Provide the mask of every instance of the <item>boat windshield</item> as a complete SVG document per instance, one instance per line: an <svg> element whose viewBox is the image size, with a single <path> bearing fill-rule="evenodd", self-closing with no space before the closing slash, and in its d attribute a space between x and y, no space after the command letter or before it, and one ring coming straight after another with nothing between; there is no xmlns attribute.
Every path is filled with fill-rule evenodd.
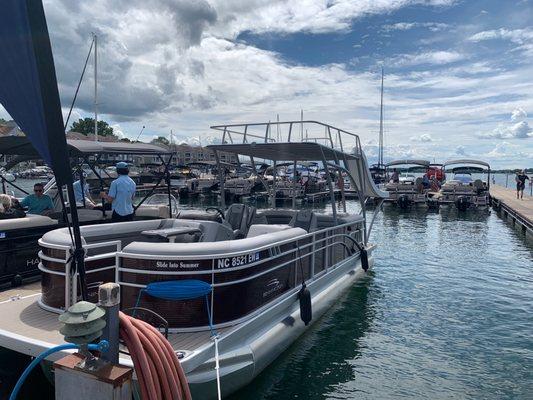
<svg viewBox="0 0 533 400"><path fill-rule="evenodd" d="M464 184L469 184L473 182L472 176L470 174L462 173L456 173L458 174L454 174L454 179L452 180L460 182Z"/></svg>

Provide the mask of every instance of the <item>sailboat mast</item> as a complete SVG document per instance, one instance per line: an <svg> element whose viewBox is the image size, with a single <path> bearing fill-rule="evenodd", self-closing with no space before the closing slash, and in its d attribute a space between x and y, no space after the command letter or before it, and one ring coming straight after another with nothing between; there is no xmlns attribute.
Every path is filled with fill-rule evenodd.
<svg viewBox="0 0 533 400"><path fill-rule="evenodd" d="M97 97L97 38L96 34L93 34L94 38L94 129L95 141L98 141L98 126L97 128L98 120Z"/></svg>
<svg viewBox="0 0 533 400"><path fill-rule="evenodd" d="M381 89L380 110L380 120L379 141L379 146L378 165L381 166L383 165L383 138L384 140L383 133L383 95L384 81L384 77L383 66L381 69Z"/></svg>

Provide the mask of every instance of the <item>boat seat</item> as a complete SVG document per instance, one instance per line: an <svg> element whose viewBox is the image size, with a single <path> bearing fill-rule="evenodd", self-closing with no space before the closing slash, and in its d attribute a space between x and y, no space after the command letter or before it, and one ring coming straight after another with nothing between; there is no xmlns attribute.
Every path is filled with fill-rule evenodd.
<svg viewBox="0 0 533 400"><path fill-rule="evenodd" d="M25 229L44 226L53 225L57 225L58 221L49 217L35 214L27 214L25 217L19 218L8 219L0 220L0 230L1 232L18 229Z"/></svg>
<svg viewBox="0 0 533 400"><path fill-rule="evenodd" d="M221 223L223 222L221 216L216 213L212 213L200 210L182 210L177 215L176 219L199 220L209 221Z"/></svg>
<svg viewBox="0 0 533 400"><path fill-rule="evenodd" d="M316 230L317 224L317 218L314 212L310 210L299 210L294 216L289 225L297 228L301 228L309 232Z"/></svg>
<svg viewBox="0 0 533 400"><path fill-rule="evenodd" d="M296 213L297 212L293 210L273 209L266 209L268 210L263 210L259 213L258 213L256 219L255 217L254 223L282 224L289 224ZM266 220L266 222L262 221Z"/></svg>
<svg viewBox="0 0 533 400"><path fill-rule="evenodd" d="M281 231L291 229L291 226L282 224L277 225L261 224L255 224L251 225L246 238L249 238Z"/></svg>
<svg viewBox="0 0 533 400"><path fill-rule="evenodd" d="M230 225L234 233L235 239L246 237L249 228L252 223L254 216L256 212L256 208L241 204L234 203L230 206L226 212L225 217L225 222Z"/></svg>

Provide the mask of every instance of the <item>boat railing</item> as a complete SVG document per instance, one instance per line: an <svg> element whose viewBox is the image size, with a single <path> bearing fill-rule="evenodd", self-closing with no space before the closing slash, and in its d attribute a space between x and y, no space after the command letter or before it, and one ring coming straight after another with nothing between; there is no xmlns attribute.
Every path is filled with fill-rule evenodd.
<svg viewBox="0 0 533 400"><path fill-rule="evenodd" d="M312 280L335 267L339 260L354 255L359 251L363 231L362 220L355 220L292 238L268 244L251 250L205 255L179 255L133 254L122 252L122 242L118 240L87 244L83 246L86 252L85 263L88 267L92 261L109 260L105 265L86 269L86 275L89 282L91 274L109 270L113 271L114 281L122 286L144 288L145 285L123 281L121 273L134 273L140 275L145 275L174 277L206 274L211 276L211 284L214 291L220 287L244 283L281 269L290 268L294 271L294 282L296 287L297 276L302 267L302 263L306 263L305 280ZM39 243L43 249L38 253L40 258L39 268L42 273L64 277L64 307L52 307L40 301L41 307L53 312L60 313L78 300L78 272L72 272L72 246L46 243L40 239ZM186 271L170 271L135 269L123 265L124 259L165 260L200 260L211 259L210 268L202 270ZM256 261L243 265L218 268L217 264L218 260L230 257L236 257L260 252L268 250L268 256ZM266 267L249 275L238 277L229 281L217 282L219 274L234 272L260 266ZM65 254L60 258L55 254L46 254L44 249L59 250ZM343 257L338 257L336 252L339 247L343 249ZM46 262L57 264L55 269L45 266ZM318 254L323 259L318 263L314 261ZM106 250L97 254L87 254L92 251Z"/></svg>
<svg viewBox="0 0 533 400"><path fill-rule="evenodd" d="M72 272L73 250L73 246L61 245L45 243L40 238L38 242L41 247L64 251L64 258L53 257L45 254L41 249L38 254L40 261L38 267L40 272L64 277L65 285L65 299L64 308L65 310L78 301L78 272ZM85 263L106 259L115 258L115 264L103 267L91 269L86 269L85 274L88 275L108 270L115 270L115 281L118 277L118 268L119 259L118 255L122 247L121 240L115 240L98 243L83 244L83 248L86 252L102 248L114 247L114 251L91 255L84 257ZM43 264L43 260L46 261L65 265L64 271L59 271L46 268ZM64 310L48 306L40 302L41 306L49 311L58 312L63 312Z"/></svg>
<svg viewBox="0 0 533 400"><path fill-rule="evenodd" d="M355 155L362 155L361 141L357 134L333 126L319 121L309 120L296 121L271 122L215 125L210 128L222 132L222 143L241 144L256 142L257 143L271 143L282 142L286 143L313 142L325 145L342 152L351 152ZM354 147L351 149L346 147L350 145Z"/></svg>

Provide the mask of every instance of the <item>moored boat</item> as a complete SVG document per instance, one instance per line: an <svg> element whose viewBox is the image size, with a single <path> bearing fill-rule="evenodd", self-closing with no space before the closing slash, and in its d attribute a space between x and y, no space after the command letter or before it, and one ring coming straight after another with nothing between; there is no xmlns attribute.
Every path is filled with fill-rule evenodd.
<svg viewBox="0 0 533 400"><path fill-rule="evenodd" d="M215 154L224 151L247 157L269 159L275 161L300 160L317 160L347 175L358 192L362 210L361 214L347 214L337 210L331 181L332 213L317 213L310 210L267 209L261 211L243 204L233 204L225 211L224 195L220 195L221 209L210 208L204 211L182 211L177 219L118 223L107 226L96 225L80 227L85 256L87 300L96 302L95 291L100 282L118 282L122 291L121 309L137 316L159 321L168 331L168 339L178 353L193 393L200 398L216 398L216 364L220 365L220 385L223 396L228 395L252 380L335 302L373 263L372 253L374 246L368 240L372 223L366 220L365 198L387 196L374 185L363 153L350 154L315 143L267 143L211 145ZM0 310L15 316L0 332L0 345L32 355L49 345L61 342L61 336L49 332L57 327L57 315L79 299L78 273L71 270L72 242L66 227L46 233L40 241L41 251L42 293L20 300L0 304ZM196 298L179 297L192 286L207 288L205 293ZM173 298L158 296L158 290L171 291ZM121 356L120 363L131 366L129 357ZM34 324L36 320L45 321L46 330ZM322 129L323 124L312 122ZM220 182L222 194L225 186Z"/></svg>

